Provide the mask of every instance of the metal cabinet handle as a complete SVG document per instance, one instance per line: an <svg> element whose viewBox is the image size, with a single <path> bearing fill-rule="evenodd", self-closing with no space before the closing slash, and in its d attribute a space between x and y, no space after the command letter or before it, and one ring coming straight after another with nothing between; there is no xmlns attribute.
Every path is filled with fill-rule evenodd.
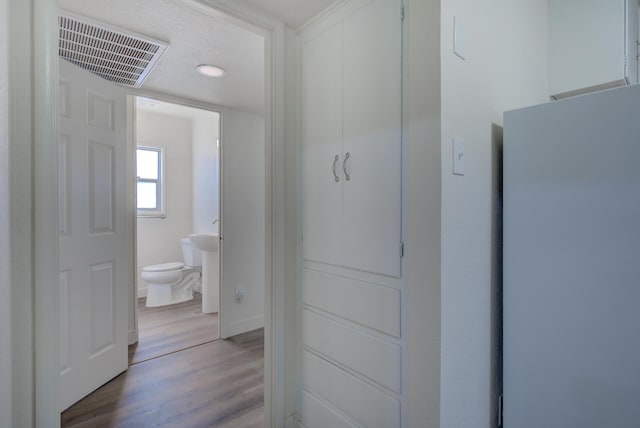
<svg viewBox="0 0 640 428"><path fill-rule="evenodd" d="M334 159L332 169L335 181L335 182L339 182L340 180L336 172L336 165L339 159L339 157L337 154Z"/></svg>
<svg viewBox="0 0 640 428"><path fill-rule="evenodd" d="M343 170L346 180L348 181L350 180L350 176L347 171L347 167L346 164L350 157L350 153L348 152L347 152L343 161Z"/></svg>

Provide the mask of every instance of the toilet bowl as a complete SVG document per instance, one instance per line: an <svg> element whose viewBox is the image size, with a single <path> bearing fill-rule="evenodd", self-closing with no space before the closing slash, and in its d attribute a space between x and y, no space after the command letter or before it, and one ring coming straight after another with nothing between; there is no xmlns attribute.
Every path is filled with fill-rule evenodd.
<svg viewBox="0 0 640 428"><path fill-rule="evenodd" d="M181 241L183 251L184 263L180 262L175 262L152 265L143 267L141 274L141 278L148 283L148 288L146 302L146 307L154 307L174 304L187 301L193 299L193 291L200 289L201 275L201 267L202 263L200 251L193 247L189 238L183 238Z"/></svg>

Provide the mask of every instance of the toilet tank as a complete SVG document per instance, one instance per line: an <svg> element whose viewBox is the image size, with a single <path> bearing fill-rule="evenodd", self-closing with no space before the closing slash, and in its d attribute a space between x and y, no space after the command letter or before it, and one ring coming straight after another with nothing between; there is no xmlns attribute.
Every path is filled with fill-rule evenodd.
<svg viewBox="0 0 640 428"><path fill-rule="evenodd" d="M188 266L196 267L200 267L202 264L202 258L200 250L193 246L189 238L182 238L181 241L183 253L184 260L184 264Z"/></svg>

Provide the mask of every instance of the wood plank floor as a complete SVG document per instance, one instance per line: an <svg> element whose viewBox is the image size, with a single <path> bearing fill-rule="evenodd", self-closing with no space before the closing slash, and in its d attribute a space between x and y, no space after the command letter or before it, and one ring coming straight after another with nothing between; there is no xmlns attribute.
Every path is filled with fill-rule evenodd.
<svg viewBox="0 0 640 428"><path fill-rule="evenodd" d="M68 409L61 416L61 427L190 427L254 428L263 427L263 331L255 331L227 340L215 340L139 362L130 366L128 371L120 375ZM143 349L143 342L132 354L137 359L138 349ZM162 348L158 345L153 352L160 352ZM177 339L168 342L175 343L181 341Z"/></svg>
<svg viewBox="0 0 640 428"><path fill-rule="evenodd" d="M145 307L145 298L139 299L138 306L139 342L129 347L129 364L133 364L218 339L218 314L203 314L201 310L202 306L202 294L196 293L193 300L173 305L150 308Z"/></svg>

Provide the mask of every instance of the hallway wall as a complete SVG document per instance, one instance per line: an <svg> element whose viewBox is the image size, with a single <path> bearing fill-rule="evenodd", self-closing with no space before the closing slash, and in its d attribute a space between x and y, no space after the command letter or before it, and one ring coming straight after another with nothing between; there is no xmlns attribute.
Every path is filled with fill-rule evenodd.
<svg viewBox="0 0 640 428"><path fill-rule="evenodd" d="M264 326L266 260L266 229L265 218L266 212L265 159L265 117L229 109L223 113L223 122L221 144L223 178L222 183L222 192L225 197L222 215L224 239L223 243L222 260L221 307L227 309L221 320L221 334L230 336ZM244 289L244 297L241 302L236 301L235 287Z"/></svg>
<svg viewBox="0 0 640 428"><path fill-rule="evenodd" d="M547 101L548 88L547 67L547 3L536 0L492 0L481 2L470 0L444 0L442 4L441 22L442 114L442 258L441 427L495 427L497 414L496 379L499 374L496 329L497 313L496 300L497 274L494 248L495 218L494 204L497 166L494 156L494 144L500 143L499 127L503 124L503 111ZM452 140L455 135L465 141L465 176L452 175ZM453 27L454 15L462 26L466 57L463 61L453 53Z"/></svg>

